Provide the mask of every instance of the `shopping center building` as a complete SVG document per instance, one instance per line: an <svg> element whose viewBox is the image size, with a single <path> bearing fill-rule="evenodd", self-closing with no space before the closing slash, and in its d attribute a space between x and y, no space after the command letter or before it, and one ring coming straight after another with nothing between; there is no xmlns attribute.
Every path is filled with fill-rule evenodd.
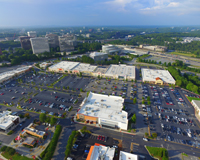
<svg viewBox="0 0 200 160"><path fill-rule="evenodd" d="M145 82L149 82L153 84L158 84L162 85L169 84L175 84L176 82L169 72L168 70L163 70L149 69L143 68L141 69L142 75L142 81Z"/></svg>
<svg viewBox="0 0 200 160"><path fill-rule="evenodd" d="M49 67L48 70L52 72L69 73L76 74L81 72L83 75L92 76L96 76L94 77L100 76L104 78L121 79L134 80L135 78L135 66L130 66L122 64L120 65L111 65L108 67L103 67L103 68L100 66L92 65L84 63L67 61L63 61Z"/></svg>
<svg viewBox="0 0 200 160"><path fill-rule="evenodd" d="M101 127L116 129L121 130L127 130L128 124L128 113L125 111L123 111L124 100L122 97L116 96L111 96L100 94L98 94L90 92L88 96L83 101L80 106L81 107L77 114L77 120L80 120L90 124L95 124Z"/></svg>

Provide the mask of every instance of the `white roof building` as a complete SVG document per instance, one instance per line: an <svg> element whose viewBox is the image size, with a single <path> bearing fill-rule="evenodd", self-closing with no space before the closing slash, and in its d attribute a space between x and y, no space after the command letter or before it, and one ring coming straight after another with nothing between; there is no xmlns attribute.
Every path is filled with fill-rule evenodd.
<svg viewBox="0 0 200 160"><path fill-rule="evenodd" d="M156 82L156 78L160 78L164 83L173 84L175 84L175 80L174 79L171 75L168 70L159 70L149 69L143 68L141 69L142 73L142 78L143 82L147 81L148 82Z"/></svg>
<svg viewBox="0 0 200 160"><path fill-rule="evenodd" d="M80 105L81 107L77 114L81 114L79 116L80 119L82 115L87 117L84 117L86 121L94 118L89 118L91 117L96 117L97 119L97 123L103 126L109 126L113 128L117 128L125 130L127 130L128 122L128 116L127 112L122 110L123 106L124 100L122 97L116 96L111 96L100 94L98 94L90 92L89 96L83 100L82 104Z"/></svg>
<svg viewBox="0 0 200 160"><path fill-rule="evenodd" d="M115 148L112 148L100 145L99 146L95 145L93 146L95 147L91 147L91 151L92 151L91 155L89 154L91 156L86 159L90 160L98 160L102 158L104 160L113 160L115 152Z"/></svg>
<svg viewBox="0 0 200 160"><path fill-rule="evenodd" d="M25 67L21 67L14 70L9 71L1 73L0 74L0 83L1 83L8 80L13 77L22 73L23 73L33 67L31 66L23 66Z"/></svg>
<svg viewBox="0 0 200 160"><path fill-rule="evenodd" d="M11 128L18 123L19 123L19 118L20 120L19 116L17 116L9 115L13 112L9 111L3 111L3 113L0 113L0 129L6 131L7 131Z"/></svg>
<svg viewBox="0 0 200 160"><path fill-rule="evenodd" d="M138 160L139 158L137 157L139 156L131 153L130 153L122 151L120 151L120 153L119 160Z"/></svg>
<svg viewBox="0 0 200 160"><path fill-rule="evenodd" d="M68 71L72 71L77 72L75 71L82 72L92 72L98 67L96 66L84 63L76 62L67 61L63 61L61 62L60 62L49 67L49 70L52 71L63 71L61 72Z"/></svg>
<svg viewBox="0 0 200 160"><path fill-rule="evenodd" d="M90 57L100 56L103 55L107 55L107 53L99 52L92 52L91 54L90 52Z"/></svg>
<svg viewBox="0 0 200 160"><path fill-rule="evenodd" d="M135 66L130 66L124 65L120 64L122 65L110 65L110 66L105 74L106 77L120 78L127 79L135 79Z"/></svg>
<svg viewBox="0 0 200 160"><path fill-rule="evenodd" d="M41 62L43 63L39 64L40 67L45 69L46 68L52 64L51 62Z"/></svg>
<svg viewBox="0 0 200 160"><path fill-rule="evenodd" d="M96 66L84 63L79 63L78 65L73 68L72 69L72 70L76 70L80 72L92 72L98 67Z"/></svg>
<svg viewBox="0 0 200 160"><path fill-rule="evenodd" d="M62 61L49 67L50 72L51 71L55 71L60 70L67 71L71 70L79 64L81 62L76 62L66 61Z"/></svg>
<svg viewBox="0 0 200 160"><path fill-rule="evenodd" d="M102 45L102 52L109 54L117 54L122 50L117 47L113 45L109 44L105 45Z"/></svg>

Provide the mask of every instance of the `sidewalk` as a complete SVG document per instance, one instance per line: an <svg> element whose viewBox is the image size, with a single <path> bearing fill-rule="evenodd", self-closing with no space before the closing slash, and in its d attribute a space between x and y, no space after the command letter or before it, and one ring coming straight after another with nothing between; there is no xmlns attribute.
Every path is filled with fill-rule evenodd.
<svg viewBox="0 0 200 160"><path fill-rule="evenodd" d="M7 159L0 154L0 160L7 160Z"/></svg>

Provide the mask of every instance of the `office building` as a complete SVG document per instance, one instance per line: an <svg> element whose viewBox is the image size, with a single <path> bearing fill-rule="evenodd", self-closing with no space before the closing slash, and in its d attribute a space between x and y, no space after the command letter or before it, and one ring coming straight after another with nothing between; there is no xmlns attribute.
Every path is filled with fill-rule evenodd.
<svg viewBox="0 0 200 160"><path fill-rule="evenodd" d="M33 54L38 54L46 52L50 52L49 44L48 42L48 38L38 37L36 38L32 38L30 39L33 52Z"/></svg>
<svg viewBox="0 0 200 160"><path fill-rule="evenodd" d="M130 153L122 151L120 151L119 160L139 160L139 156L135 154Z"/></svg>
<svg viewBox="0 0 200 160"><path fill-rule="evenodd" d="M67 35L59 36L59 43L60 51L63 52L69 51L73 51L75 46L77 45L76 36L75 36L72 34L65 34Z"/></svg>
<svg viewBox="0 0 200 160"><path fill-rule="evenodd" d="M168 70L159 70L149 69L143 68L141 69L142 75L142 81L144 82L148 82L154 84L162 84L160 85L167 84L175 84L176 81L174 79L171 75Z"/></svg>
<svg viewBox="0 0 200 160"><path fill-rule="evenodd" d="M18 116L10 115L11 112L9 111L3 111L3 113L0 113L0 129L1 131L8 132L13 129L18 125L20 121L20 117Z"/></svg>
<svg viewBox="0 0 200 160"><path fill-rule="evenodd" d="M90 92L88 96L83 101L80 106L81 107L79 111L77 113L77 119L84 121L87 123L91 124L95 124L101 127L116 129L121 130L127 130L128 124L128 116L127 112L122 110L123 108L124 100L122 97L116 96L111 96L100 94L98 94Z"/></svg>
<svg viewBox="0 0 200 160"><path fill-rule="evenodd" d="M54 34L48 34L44 37L48 38L48 41L50 48L55 48L59 46L59 44L58 35Z"/></svg>
<svg viewBox="0 0 200 160"><path fill-rule="evenodd" d="M19 37L21 45L22 48L26 50L28 50L32 48L31 45L30 38L34 38L32 37L26 36L23 36Z"/></svg>
<svg viewBox="0 0 200 160"><path fill-rule="evenodd" d="M27 32L27 33L29 37L34 37L32 38L37 37L37 35L36 31L31 31Z"/></svg>
<svg viewBox="0 0 200 160"><path fill-rule="evenodd" d="M91 57L93 59L95 60L93 61L105 61L103 60L108 59L108 54L107 53L99 52L93 52L88 56Z"/></svg>
<svg viewBox="0 0 200 160"><path fill-rule="evenodd" d="M113 45L107 44L109 45L102 45L102 52L106 53L110 55L112 55L119 54L121 50L117 47Z"/></svg>
<svg viewBox="0 0 200 160"><path fill-rule="evenodd" d="M103 160L101 159L106 160L113 160L115 153L115 148L111 148L103 145L101 144L96 143L92 146L91 146L86 160Z"/></svg>

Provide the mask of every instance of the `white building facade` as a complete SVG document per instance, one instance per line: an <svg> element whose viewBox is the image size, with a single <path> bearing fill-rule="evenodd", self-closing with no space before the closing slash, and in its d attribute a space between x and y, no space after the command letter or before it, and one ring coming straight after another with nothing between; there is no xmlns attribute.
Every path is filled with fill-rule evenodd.
<svg viewBox="0 0 200 160"><path fill-rule="evenodd" d="M48 38L38 37L36 38L32 38L30 39L32 48L34 54L38 54L46 52L50 52L49 44L48 42Z"/></svg>

